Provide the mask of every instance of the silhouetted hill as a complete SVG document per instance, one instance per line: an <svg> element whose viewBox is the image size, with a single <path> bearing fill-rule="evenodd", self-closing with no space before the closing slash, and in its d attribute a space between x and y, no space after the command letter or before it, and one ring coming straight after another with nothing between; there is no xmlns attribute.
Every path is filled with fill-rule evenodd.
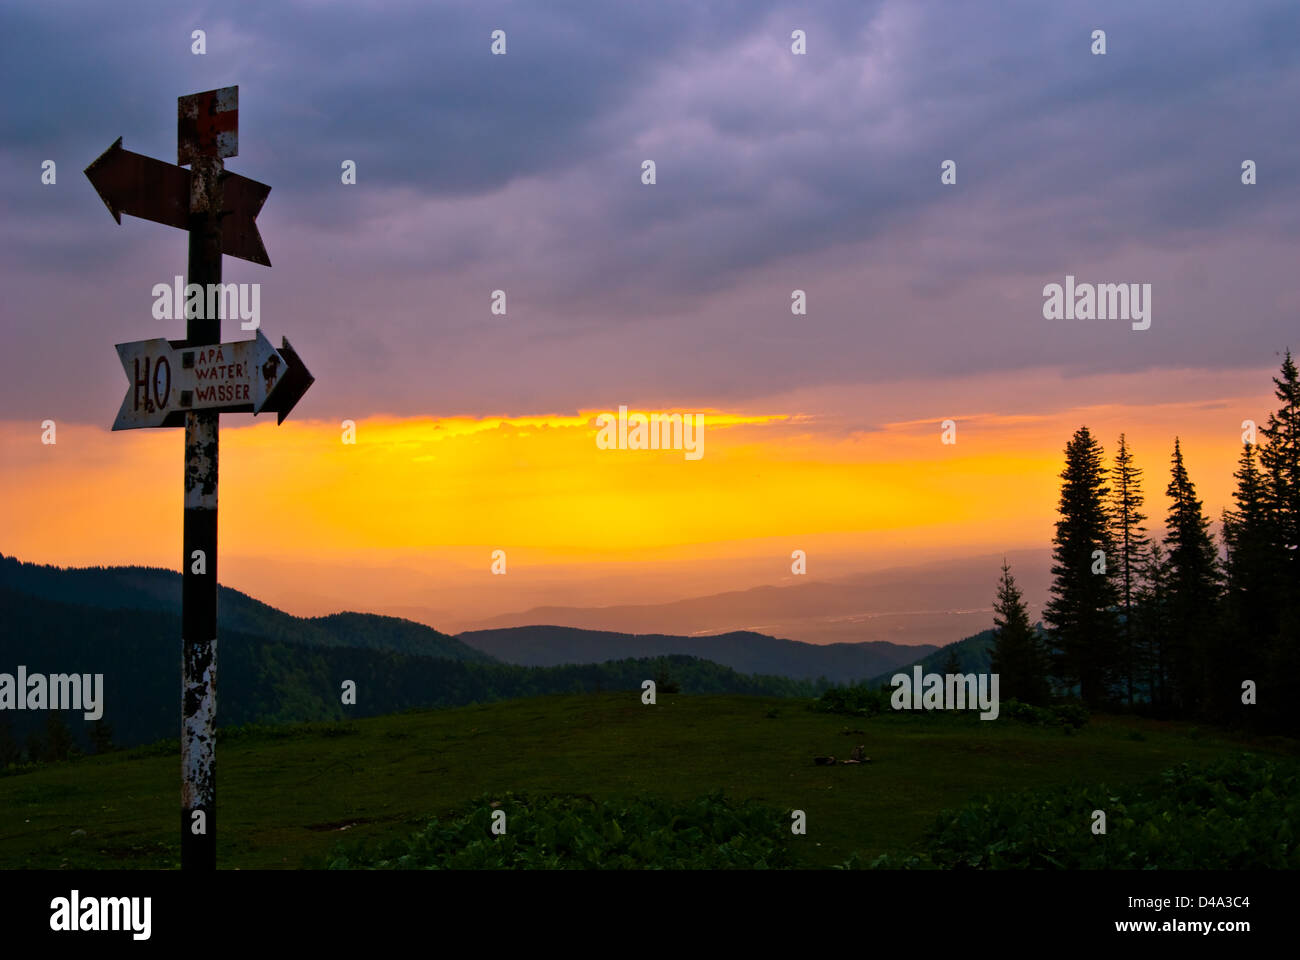
<svg viewBox="0 0 1300 960"><path fill-rule="evenodd" d="M897 672L909 673L914 665L919 664L925 673L943 673L950 652L955 652L963 673L988 673L991 666L991 647L996 631L990 628L951 644L939 648L926 656L914 659L896 668L890 669L868 681L870 686L889 685L890 677Z"/></svg>
<svg viewBox="0 0 1300 960"><path fill-rule="evenodd" d="M228 629L218 639L218 726L341 720L348 717L373 716L418 707L450 706L548 694L622 690L639 697L641 682L663 673L687 693L741 693L783 696L812 696L815 686L778 677L749 677L720 665L685 656L620 660L603 664L544 668L502 664L480 654L480 660L436 658L363 647L290 644ZM174 614L63 603L0 588L0 672L13 674L20 664L30 673L104 674L104 719L112 725L115 744L132 745L179 735L180 617ZM48 711L4 710L0 718L20 744L31 734L43 735ZM84 750L87 746L86 723L80 711L60 712ZM346 679L356 683L356 705L343 706L340 692ZM346 618L331 626L349 630Z"/></svg>
<svg viewBox="0 0 1300 960"><path fill-rule="evenodd" d="M508 663L536 666L550 666L568 663L596 663L613 658L686 654L722 664L744 673L772 674L808 680L824 677L837 684L859 681L939 649L933 645L905 646L883 641L853 643L813 644L776 638L755 632L742 631L710 636L678 636L659 634L630 634L546 625L465 632L457 637L466 644Z"/></svg>
<svg viewBox="0 0 1300 960"><path fill-rule="evenodd" d="M267 640L321 647L355 647L486 663L492 658L428 626L399 618L361 613L342 613L316 618L298 618L231 588L218 587L218 636L232 632L258 635ZM26 563L0 555L0 588L60 602L112 610L133 610L180 615L181 576L174 571L145 567L110 567L64 568Z"/></svg>

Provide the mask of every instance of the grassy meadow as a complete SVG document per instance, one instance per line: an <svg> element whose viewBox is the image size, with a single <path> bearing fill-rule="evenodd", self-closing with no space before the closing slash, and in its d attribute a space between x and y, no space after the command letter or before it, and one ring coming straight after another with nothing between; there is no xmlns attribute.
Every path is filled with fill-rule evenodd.
<svg viewBox="0 0 1300 960"><path fill-rule="evenodd" d="M919 849L937 814L985 793L1103 781L1111 785L1140 783L1178 762L1207 763L1241 753L1282 754L1293 750L1289 742L1251 743L1193 726L1127 717L1097 717L1077 731L943 713L891 714L867 718L812 712L807 701L734 695L663 695L651 707L631 692L533 698L451 709L418 711L339 724L234 731L218 747L218 855L221 868L297 868L323 865L342 843L392 841L495 794L577 795L599 800L656 797L683 803L720 790L731 801L753 800L770 807L787 835L791 809L806 811L808 834L786 839L792 863L824 868L857 856L904 855ZM0 778L0 868L171 868L178 865L179 761L172 743L56 764ZM864 744L870 764L816 766L815 754L845 758L856 744Z"/></svg>

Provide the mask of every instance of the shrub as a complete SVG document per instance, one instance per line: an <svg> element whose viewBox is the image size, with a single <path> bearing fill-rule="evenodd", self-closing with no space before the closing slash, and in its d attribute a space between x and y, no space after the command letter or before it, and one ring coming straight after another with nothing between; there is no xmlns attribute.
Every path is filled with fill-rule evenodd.
<svg viewBox="0 0 1300 960"><path fill-rule="evenodd" d="M1010 698L1000 705L1000 715L1025 723L1042 726L1062 726L1068 730L1081 728L1089 722L1090 715L1086 708L1079 704L1067 703L1046 707L1035 706Z"/></svg>
<svg viewBox="0 0 1300 960"><path fill-rule="evenodd" d="M654 679L656 694L675 694L680 693L680 685L665 668L661 668L656 671ZM583 689L579 689L575 692L581 693Z"/></svg>
<svg viewBox="0 0 1300 960"><path fill-rule="evenodd" d="M886 689L875 689L862 685L853 685L845 687L833 687L826 690L818 699L813 702L810 708L816 712L862 716L874 716L890 710L890 692Z"/></svg>
<svg viewBox="0 0 1300 960"><path fill-rule="evenodd" d="M1294 869L1300 867L1300 764L1244 754L1197 769L1184 762L1140 786L1113 790L1102 784L1008 793L983 797L940 815L930 833L925 855L904 859L878 858L870 867L914 868L925 865L951 869ZM1108 833L1094 836L1091 829L1092 810L1105 811ZM844 868L864 867L859 857L843 863Z"/></svg>
<svg viewBox="0 0 1300 960"><path fill-rule="evenodd" d="M751 801L735 805L716 793L684 803L642 798L624 802L595 800L574 796L534 797L510 794L497 798L485 796L449 818L431 821L424 829L404 840L389 841L373 848L363 842L352 847L338 846L326 865L332 869L676 869L781 868L793 865L785 845L785 826L790 817ZM494 810L506 812L506 834L498 836L491 832Z"/></svg>

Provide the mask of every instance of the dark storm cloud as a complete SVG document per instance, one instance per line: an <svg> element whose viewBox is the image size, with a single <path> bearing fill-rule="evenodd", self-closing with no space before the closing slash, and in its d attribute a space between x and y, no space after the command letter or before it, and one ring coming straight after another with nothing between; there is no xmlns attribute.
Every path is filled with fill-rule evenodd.
<svg viewBox="0 0 1300 960"><path fill-rule="evenodd" d="M111 342L157 335L144 292L184 267L180 234L129 219L115 226L80 171L120 134L127 149L174 160L176 95L236 82L241 86L241 152L228 166L274 187L260 221L275 271L227 263L227 279L263 281L267 331L296 333L318 376L307 411L518 412L571 409L622 389L650 399L726 403L810 385L1057 365L1071 372L1266 363L1295 328L1287 290L1300 232L1300 144L1292 117L1300 90L1300 9L1293 3L875 3L591 3L213 4L204 7L8 4L0 14L0 75L14 94L0 104L0 192L7 351L0 400L10 412L86 418L120 388ZM1157 282L1155 326L1145 339L1117 327L1042 322L1040 287L1097 264L1110 272L1096 280ZM80 337L104 346L103 364L36 373ZM510 320L487 316L487 292L510 288ZM789 316L791 287L810 286L811 317ZM488 56L489 33L507 30L509 55ZM59 186L40 186L39 163L58 160ZM809 56L790 55L792 28L808 31ZM1241 160L1259 163L1259 186L1240 186ZM939 163L957 160L958 186L939 186ZM190 55L190 30L207 29L208 55ZM358 162L358 186L339 185L341 160ZM1092 29L1107 30L1108 55L1089 55ZM656 186L639 184L642 159L658 163Z"/></svg>

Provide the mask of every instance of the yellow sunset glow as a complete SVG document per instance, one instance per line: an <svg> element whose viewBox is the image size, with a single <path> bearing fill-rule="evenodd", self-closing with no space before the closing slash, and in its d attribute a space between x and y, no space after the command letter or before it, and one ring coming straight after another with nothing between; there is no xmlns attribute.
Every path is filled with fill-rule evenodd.
<svg viewBox="0 0 1300 960"><path fill-rule="evenodd" d="M867 543L888 533L959 550L971 542L1045 546L1052 530L1062 447L1084 415L1110 454L1128 413L1103 407L1051 417L958 416L958 443L942 444L938 421L902 422L868 433L835 434L797 413L763 414L717 411L705 413L704 457L688 461L681 450L602 450L596 446L595 410L568 416L461 418L365 418L355 422L355 443L344 443L341 424L317 422L226 424L221 441L221 541L223 553L311 558L490 545L529 551L543 562L682 552L707 545L784 537L846 536ZM181 435L179 431L109 431L65 424L55 445L43 445L30 424L4 424L6 448L16 453L3 473L6 554L43 562L176 564L181 520ZM1213 519L1229 494L1237 438L1223 431L1202 435L1181 431L1191 473ZM1140 430L1127 430L1148 477L1149 512L1159 521L1172 432L1195 418L1179 408L1146 412Z"/></svg>

